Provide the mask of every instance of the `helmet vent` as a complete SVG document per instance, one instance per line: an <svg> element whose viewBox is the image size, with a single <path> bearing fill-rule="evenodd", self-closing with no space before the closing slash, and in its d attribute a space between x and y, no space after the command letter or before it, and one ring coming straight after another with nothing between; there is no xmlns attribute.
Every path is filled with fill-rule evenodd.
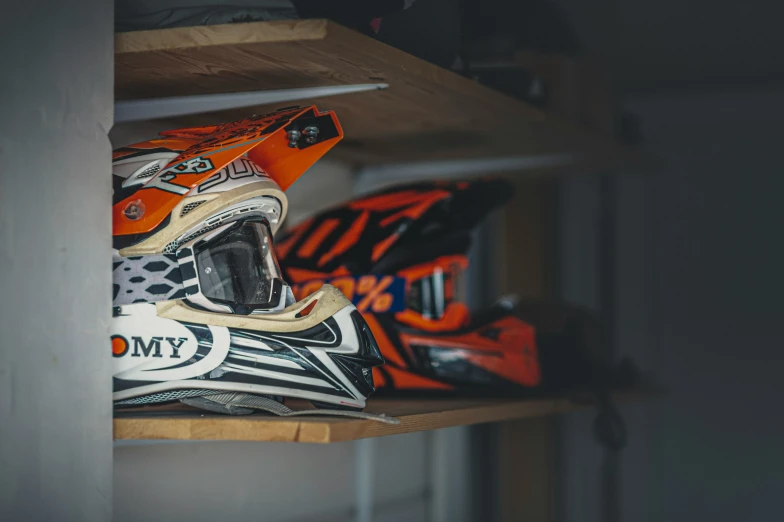
<svg viewBox="0 0 784 522"><path fill-rule="evenodd" d="M190 202L184 205L181 212L180 217L182 217L189 213L195 209L199 206L207 201L208 200L199 200L201 201Z"/></svg>
<svg viewBox="0 0 784 522"><path fill-rule="evenodd" d="M158 162L148 167L136 176L136 179L140 179L152 177L154 175L160 170L160 166Z"/></svg>
<svg viewBox="0 0 784 522"><path fill-rule="evenodd" d="M188 242L195 238L208 232L216 228L222 224L221 222L217 222L198 230L198 231L180 239L170 242L164 249L164 253L175 253L180 245Z"/></svg>
<svg viewBox="0 0 784 522"><path fill-rule="evenodd" d="M202 396L215 394L216 392L210 390L200 389L185 389L183 390L175 390L158 393L145 396L127 399L115 402L114 405L128 406L148 404L151 403L164 402L197 396Z"/></svg>
<svg viewBox="0 0 784 522"><path fill-rule="evenodd" d="M228 222L236 219L240 216L253 212L261 213L267 216L271 222L276 222L276 219L279 214L279 203L271 204L263 198L252 198L254 199L243 202L241 206L231 208L224 212L211 217L203 222L203 227L183 237L178 238L171 242L164 248L163 253L175 253L181 244L182 245ZM204 200L200 202L193 202L194 204L208 201ZM184 213L186 206L183 206Z"/></svg>

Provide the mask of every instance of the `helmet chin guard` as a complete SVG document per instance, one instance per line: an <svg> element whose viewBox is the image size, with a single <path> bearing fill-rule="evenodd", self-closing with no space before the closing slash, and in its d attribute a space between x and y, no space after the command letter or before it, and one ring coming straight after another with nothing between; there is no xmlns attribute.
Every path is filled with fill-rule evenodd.
<svg viewBox="0 0 784 522"><path fill-rule="evenodd" d="M118 149L114 152L114 305L111 329L115 404L124 407L177 400L225 413L246 413L249 406L274 411L264 399L287 397L305 398L320 406L357 410L364 408L366 397L374 391L372 368L384 363L377 344L363 318L337 288L326 285L298 303L282 276L273 250L273 235L286 216L287 202L283 191L343 136L336 115L307 108L293 108L224 125L164 132L162 138ZM305 127L319 128L300 140Z"/></svg>

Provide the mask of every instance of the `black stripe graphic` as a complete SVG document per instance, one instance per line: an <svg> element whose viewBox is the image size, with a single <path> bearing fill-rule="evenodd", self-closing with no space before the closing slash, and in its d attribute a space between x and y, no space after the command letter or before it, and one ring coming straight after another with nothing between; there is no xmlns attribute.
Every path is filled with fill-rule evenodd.
<svg viewBox="0 0 784 522"><path fill-rule="evenodd" d="M353 397L344 391L335 389L270 378L239 373L228 370L225 375L216 379L210 379L213 381L221 381L233 383L243 383L294 389L305 391L310 391L345 398L353 399Z"/></svg>
<svg viewBox="0 0 784 522"><path fill-rule="evenodd" d="M250 361L231 357L226 362L234 365L271 371L278 373L291 375L300 377L315 378L321 380L325 380L321 374L317 374L313 370L299 369L285 367L253 361Z"/></svg>

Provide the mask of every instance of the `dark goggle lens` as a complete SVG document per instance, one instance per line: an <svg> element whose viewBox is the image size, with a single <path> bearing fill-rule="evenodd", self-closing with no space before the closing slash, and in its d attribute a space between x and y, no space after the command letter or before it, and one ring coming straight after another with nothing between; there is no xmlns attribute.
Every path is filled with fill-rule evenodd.
<svg viewBox="0 0 784 522"><path fill-rule="evenodd" d="M272 280L281 276L271 247L270 235L267 226L260 222L245 222L198 249L196 256L196 264L202 294L209 299L247 305L260 305L268 303L271 297Z"/></svg>

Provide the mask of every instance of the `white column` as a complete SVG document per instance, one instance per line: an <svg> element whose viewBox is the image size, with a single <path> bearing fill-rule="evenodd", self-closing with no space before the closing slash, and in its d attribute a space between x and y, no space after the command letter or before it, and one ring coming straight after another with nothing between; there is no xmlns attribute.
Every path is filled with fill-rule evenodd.
<svg viewBox="0 0 784 522"><path fill-rule="evenodd" d="M112 124L113 82L113 2L87 0L78 2L11 2L4 5L0 25L0 63L3 73L0 82L0 318L0 503L3 520L109 521L111 517L112 467L111 380L107 326L110 318L111 148L106 134Z"/></svg>

